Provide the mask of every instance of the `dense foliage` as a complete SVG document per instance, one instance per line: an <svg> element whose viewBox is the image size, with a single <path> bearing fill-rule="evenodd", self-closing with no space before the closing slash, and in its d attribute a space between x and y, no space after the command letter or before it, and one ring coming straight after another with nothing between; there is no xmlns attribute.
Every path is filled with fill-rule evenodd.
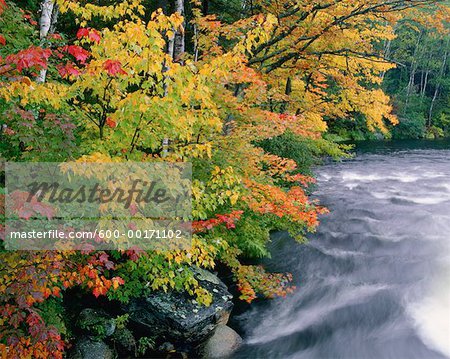
<svg viewBox="0 0 450 359"><path fill-rule="evenodd" d="M449 56L450 46L448 28L443 28L436 24L435 19L429 19L435 15L426 13L419 16L406 18L398 25L397 36L390 44L386 44L386 52L389 57L402 64L385 75L384 85L388 93L392 94L400 121L399 126L393 130L393 136L399 138L441 137L450 135L449 93L450 87L450 69Z"/></svg>
<svg viewBox="0 0 450 359"><path fill-rule="evenodd" d="M395 68L380 74L383 89L392 99L394 110L399 122L397 126L390 126L390 132L387 137L403 139L448 137L450 135L449 105L450 76L449 45L449 29L445 11L431 12L425 8L418 8L410 12L395 24L394 30L395 38L384 40L379 46L379 50L384 58L395 64ZM369 130L364 124L364 117L356 116L354 121L332 121L330 125L331 131L343 138L357 140L382 138Z"/></svg>
<svg viewBox="0 0 450 359"><path fill-rule="evenodd" d="M35 3L1 3L0 60L1 158L8 161L67 161L90 162L163 161L193 163L194 236L191 249L172 251L125 251L1 252L0 284L2 311L0 345L12 357L61 357L70 336L48 311L58 312L58 303L69 288L77 288L98 297L125 302L148 291L186 290L201 303L209 305L212 297L194 278L192 266L214 269L219 263L227 266L234 276L243 299L249 302L261 295L267 297L282 296L292 291L289 274L266 273L261 266L242 265L242 258L268 255L266 246L272 229L284 229L300 240L318 225L318 215L326 211L308 198L307 186L314 181L308 169L323 155L342 156L342 149L324 138L328 125L350 118L368 130L386 133L390 125L397 122L389 97L381 89L382 75L394 67L379 50L381 44L394 40L396 26L409 9L419 6L443 15L446 9L436 1L358 0L316 1L189 1L161 1L146 8L141 0L82 2L69 0L52 2L45 0L38 17ZM33 216L52 215L40 208L31 208Z"/></svg>

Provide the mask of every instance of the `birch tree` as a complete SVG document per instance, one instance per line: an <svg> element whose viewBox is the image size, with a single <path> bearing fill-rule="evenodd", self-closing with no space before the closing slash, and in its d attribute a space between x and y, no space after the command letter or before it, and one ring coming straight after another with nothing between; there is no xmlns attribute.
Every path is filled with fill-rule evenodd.
<svg viewBox="0 0 450 359"><path fill-rule="evenodd" d="M51 0L43 0L41 4L41 13L39 25L40 26L39 31L39 35L41 43L43 45L47 37L50 33L54 32L54 27L56 23L57 19L57 15L58 9L56 4ZM37 82L42 83L46 80L47 69L41 69L36 79Z"/></svg>

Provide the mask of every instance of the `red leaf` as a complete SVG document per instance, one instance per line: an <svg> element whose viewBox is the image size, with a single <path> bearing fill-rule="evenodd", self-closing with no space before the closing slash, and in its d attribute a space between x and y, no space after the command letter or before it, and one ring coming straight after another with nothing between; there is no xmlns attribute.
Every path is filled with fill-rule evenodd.
<svg viewBox="0 0 450 359"><path fill-rule="evenodd" d="M132 203L130 206L129 210L131 215L133 216L138 212L138 208L136 204L137 203Z"/></svg>
<svg viewBox="0 0 450 359"><path fill-rule="evenodd" d="M0 0L0 14L3 12L6 7L6 4L5 0Z"/></svg>
<svg viewBox="0 0 450 359"><path fill-rule="evenodd" d="M75 45L71 45L64 47L65 52L66 51L70 54L75 57L75 59L79 61L83 64L84 64L90 55L90 53L86 50L79 46Z"/></svg>
<svg viewBox="0 0 450 359"><path fill-rule="evenodd" d="M145 251L144 251L140 248L136 246L132 246L129 250L126 251L127 256L133 261L137 261L142 255L145 255Z"/></svg>
<svg viewBox="0 0 450 359"><path fill-rule="evenodd" d="M81 39L83 37L88 37L89 33L89 29L87 28L81 28L76 32L78 33L76 35L78 39Z"/></svg>
<svg viewBox="0 0 450 359"><path fill-rule="evenodd" d="M3 129L3 133L7 135L11 136L15 134L15 131L8 127L7 127Z"/></svg>
<svg viewBox="0 0 450 359"><path fill-rule="evenodd" d="M29 48L18 52L18 53L10 55L6 58L6 63L15 64L18 71L22 71L23 69L27 69L34 68L38 70L45 68L47 68L47 61L52 53L50 49L44 49L37 47L33 46Z"/></svg>
<svg viewBox="0 0 450 359"><path fill-rule="evenodd" d="M109 270L114 269L115 267L114 263L111 261L107 261L105 264L105 268Z"/></svg>
<svg viewBox="0 0 450 359"><path fill-rule="evenodd" d="M123 285L125 283L123 279L120 277L113 277L112 280L112 284L114 289L116 289L120 286L118 285Z"/></svg>
<svg viewBox="0 0 450 359"><path fill-rule="evenodd" d="M81 72L70 63L66 63L64 66L60 66L58 67L58 71L61 76L61 77L66 78L70 76L79 76Z"/></svg>
<svg viewBox="0 0 450 359"><path fill-rule="evenodd" d="M6 46L6 40L1 34L0 37L0 44L4 46L5 44Z"/></svg>
<svg viewBox="0 0 450 359"><path fill-rule="evenodd" d="M56 34L50 34L47 36L51 39L58 40L62 40L62 36L60 34L54 33Z"/></svg>
<svg viewBox="0 0 450 359"><path fill-rule="evenodd" d="M29 194L25 192L15 191L10 196L12 203L12 207L13 211L17 211L20 218L28 219L33 216L39 214L48 218L48 219L52 218L55 214L55 209L49 205L45 203L39 202L34 196L28 203L28 198Z"/></svg>
<svg viewBox="0 0 450 359"><path fill-rule="evenodd" d="M97 273L96 270L92 269L91 268L88 272L88 277L92 279L94 279L97 277Z"/></svg>
<svg viewBox="0 0 450 359"><path fill-rule="evenodd" d="M60 295L60 288L58 287L53 287L52 292L53 295L57 297L61 296Z"/></svg>
<svg viewBox="0 0 450 359"><path fill-rule="evenodd" d="M123 279L120 277L114 277L113 276L112 281L118 281L116 282L122 285L125 283Z"/></svg>
<svg viewBox="0 0 450 359"><path fill-rule="evenodd" d="M99 261L103 263L106 263L109 259L109 257L107 253L102 253L99 257Z"/></svg>
<svg viewBox="0 0 450 359"><path fill-rule="evenodd" d="M33 206L34 207L32 207L34 211L42 216L48 217L46 218L49 219L50 219L54 217L55 213L55 209L49 205L44 203L38 202L32 202Z"/></svg>
<svg viewBox="0 0 450 359"><path fill-rule="evenodd" d="M103 65L104 69L112 76L114 76L117 74L126 74L126 73L122 68L120 61L114 60L106 60Z"/></svg>
<svg viewBox="0 0 450 359"><path fill-rule="evenodd" d="M97 30L90 28L80 28L77 33L77 35L76 35L78 39L85 38L87 38L92 41L96 43L100 42L101 38L100 34Z"/></svg>
<svg viewBox="0 0 450 359"><path fill-rule="evenodd" d="M114 120L109 117L106 120L106 126L111 127L109 128L114 128L118 125L117 124Z"/></svg>
<svg viewBox="0 0 450 359"><path fill-rule="evenodd" d="M100 289L96 287L95 289L94 287L93 294L96 298L97 298L102 294Z"/></svg>
<svg viewBox="0 0 450 359"><path fill-rule="evenodd" d="M99 43L101 39L100 33L97 31L93 29L92 28L89 34L89 38L93 41L97 43Z"/></svg>
<svg viewBox="0 0 450 359"><path fill-rule="evenodd" d="M104 264L105 268L109 270L112 269L114 269L114 264L113 262L109 260L109 258L108 254L104 253L102 253L99 258L99 261Z"/></svg>

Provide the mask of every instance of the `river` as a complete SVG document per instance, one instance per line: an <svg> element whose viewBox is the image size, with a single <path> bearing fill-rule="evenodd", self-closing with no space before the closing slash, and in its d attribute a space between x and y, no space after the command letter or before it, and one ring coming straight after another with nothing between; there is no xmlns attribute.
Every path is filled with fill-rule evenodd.
<svg viewBox="0 0 450 359"><path fill-rule="evenodd" d="M359 145L355 158L341 162L325 164L316 170L318 184L314 196L332 212L321 218L321 224L316 233L309 236L309 243L304 245L296 243L285 233L274 233L271 245L272 258L264 263L271 270L292 272L297 290L287 298L258 303L234 319L234 324L243 333L245 345L232 358L367 359L433 359L450 358L450 141L426 142L414 142L372 143Z"/></svg>

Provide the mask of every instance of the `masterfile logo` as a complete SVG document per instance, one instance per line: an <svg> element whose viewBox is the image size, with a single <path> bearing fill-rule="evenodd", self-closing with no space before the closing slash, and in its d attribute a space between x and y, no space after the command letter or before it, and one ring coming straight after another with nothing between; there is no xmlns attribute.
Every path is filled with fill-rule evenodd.
<svg viewBox="0 0 450 359"><path fill-rule="evenodd" d="M190 237L192 169L190 163L139 163L135 162L115 163L6 163L5 169L6 179L6 249L53 249L89 247L97 249L126 249L137 246L144 249L173 248L180 244L185 247Z"/></svg>

